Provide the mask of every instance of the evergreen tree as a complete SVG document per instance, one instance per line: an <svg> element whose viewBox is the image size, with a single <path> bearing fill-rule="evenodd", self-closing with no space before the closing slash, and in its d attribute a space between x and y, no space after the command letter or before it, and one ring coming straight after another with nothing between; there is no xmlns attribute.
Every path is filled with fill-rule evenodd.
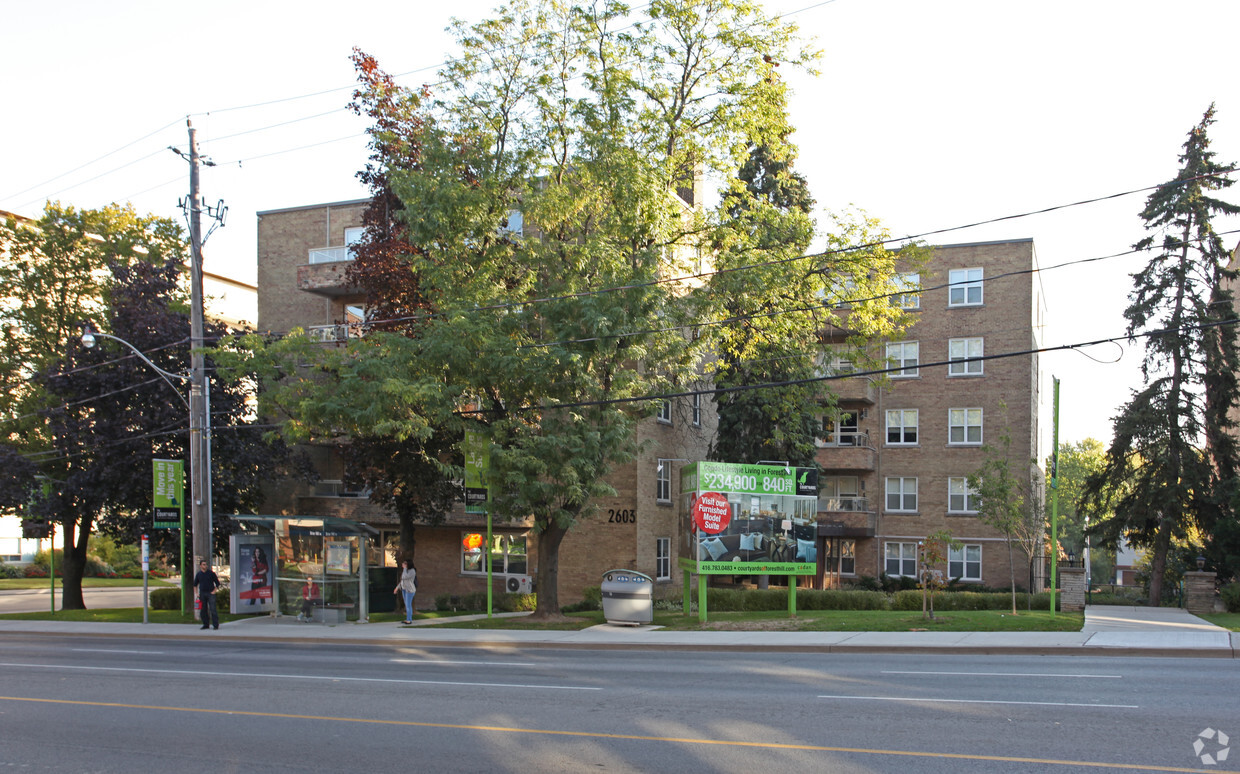
<svg viewBox="0 0 1240 774"><path fill-rule="evenodd" d="M1109 509L1112 514L1095 522L1090 532L1114 544L1121 536L1151 553L1150 605L1161 603L1168 556L1174 542L1210 532L1236 520L1232 494L1237 462L1229 411L1237 405L1237 348L1231 294L1225 284L1237 275L1228 268L1228 253L1211 223L1214 216L1240 213L1240 208L1210 194L1231 186L1236 165L1216 163L1207 132L1215 117L1212 104L1184 142L1178 175L1149 196L1141 215L1149 234L1134 246L1152 253L1147 265L1133 276L1134 286L1126 312L1129 337L1145 342L1142 372L1147 384L1135 392L1114 421L1115 433L1102 471L1089 479L1085 501L1095 516Z"/></svg>

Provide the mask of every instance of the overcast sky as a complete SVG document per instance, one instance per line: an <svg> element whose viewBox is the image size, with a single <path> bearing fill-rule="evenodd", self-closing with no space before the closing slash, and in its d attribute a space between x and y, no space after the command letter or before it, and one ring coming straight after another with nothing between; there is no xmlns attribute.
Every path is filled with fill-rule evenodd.
<svg viewBox="0 0 1240 774"><path fill-rule="evenodd" d="M1233 37L1240 24L1240 4L1234 0L1012 3L989 0L769 0L766 7L795 21L825 52L818 79L785 72L796 91L791 107L801 153L798 165L823 211L861 207L899 236L922 234L1145 188L1174 177L1180 145L1212 101L1219 112L1211 135L1220 161L1240 160L1240 90ZM229 206L228 222L206 243L207 269L250 282L255 278L256 211L365 197L354 175L367 158L363 122L344 110L355 79L348 55L358 45L409 87L431 80L448 51L447 18L482 19L495 2L374 1L348 8L334 1L200 3L63 1L52 3L7 3L0 32L0 66L8 85L7 116L0 123L0 208L36 218L48 198L82 208L130 200L139 211L180 217L176 202L187 193L187 164L167 147L186 148L186 116L192 117L203 152L218 164L202 173L203 198ZM1143 235L1137 215L1147 194L1142 193L925 237L934 244L1034 238L1047 310L1043 346L1055 347L1119 336L1137 255L1082 262L1124 252ZM1051 376L1061 378L1060 439L1111 438L1110 419L1138 383L1140 350L1126 342L1042 355L1048 426ZM1220 231L1240 228L1234 219L1215 223ZM1240 203L1240 185L1223 196Z"/></svg>

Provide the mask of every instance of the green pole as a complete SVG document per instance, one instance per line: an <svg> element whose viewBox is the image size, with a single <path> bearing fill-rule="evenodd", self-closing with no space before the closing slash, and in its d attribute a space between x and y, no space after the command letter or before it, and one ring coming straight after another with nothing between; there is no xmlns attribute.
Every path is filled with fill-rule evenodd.
<svg viewBox="0 0 1240 774"><path fill-rule="evenodd" d="M486 508L486 555L487 589L487 619L492 618L493 602L493 579L492 556L492 517L490 511L490 505L488 501Z"/></svg>
<svg viewBox="0 0 1240 774"><path fill-rule="evenodd" d="M1059 407L1059 388L1060 382L1058 378L1053 378L1053 444L1051 472L1052 506L1051 531L1051 582L1050 611L1052 618L1056 615L1058 604L1057 569L1057 558L1059 549L1057 524L1058 516L1058 498L1057 475L1059 445L1058 441Z"/></svg>
<svg viewBox="0 0 1240 774"><path fill-rule="evenodd" d="M698 594L699 622L703 623L707 622L708 617L707 606L707 576L698 573Z"/></svg>
<svg viewBox="0 0 1240 774"><path fill-rule="evenodd" d="M182 490L181 495L178 499L179 503L180 545L181 595L181 611L183 616L190 615L189 602L191 598L190 587L191 580L190 575L187 571L186 540L186 525L184 503L184 483L182 479Z"/></svg>
<svg viewBox="0 0 1240 774"><path fill-rule="evenodd" d="M51 521L51 530L49 534L50 543L49 556L49 574L50 604L50 613L55 614L55 574L54 551L54 543L55 523Z"/></svg>

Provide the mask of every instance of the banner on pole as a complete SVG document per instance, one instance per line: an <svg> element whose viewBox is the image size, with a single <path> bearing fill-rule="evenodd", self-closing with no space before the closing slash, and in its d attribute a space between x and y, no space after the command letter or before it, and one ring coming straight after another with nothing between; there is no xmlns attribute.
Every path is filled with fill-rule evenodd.
<svg viewBox="0 0 1240 774"><path fill-rule="evenodd" d="M180 526L183 513L183 461L153 459L153 529L174 529Z"/></svg>

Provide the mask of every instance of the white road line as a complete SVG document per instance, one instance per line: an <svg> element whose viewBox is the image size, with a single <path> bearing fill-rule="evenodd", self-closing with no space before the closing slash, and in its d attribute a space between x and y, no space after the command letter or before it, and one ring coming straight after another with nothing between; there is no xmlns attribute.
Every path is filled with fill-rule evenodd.
<svg viewBox="0 0 1240 774"><path fill-rule="evenodd" d="M1042 677L1065 678L1105 679L1122 679L1122 675L1092 674L1067 674L1045 673L1009 673L975 672L925 671L911 671L883 670L881 674L926 675L971 676L1027 677L1042 678Z"/></svg>
<svg viewBox="0 0 1240 774"><path fill-rule="evenodd" d="M72 652L88 652L113 653L163 655L165 652L157 651L129 650L113 649L96 649L74 648Z"/></svg>
<svg viewBox="0 0 1240 774"><path fill-rule="evenodd" d="M1040 702L996 700L973 700L918 697L889 697L867 696L820 695L816 698L825 699L859 700L870 701L892 701L922 703L994 704L1042 706L1095 708L1115 708L1138 709L1139 705L1088 704L1082 703Z"/></svg>
<svg viewBox="0 0 1240 774"><path fill-rule="evenodd" d="M478 687L597 691L603 689L599 687L530 684L493 683L454 681L441 681L311 675L203 671L68 665L16 663L0 663L0 667L101 671L219 677L252 677L284 679L318 680L336 682L364 682Z"/></svg>
<svg viewBox="0 0 1240 774"><path fill-rule="evenodd" d="M532 667L539 666L534 663L506 662L472 661L438 660L440 659L389 659L390 663L405 664L416 664L437 665L441 664L458 665L483 666L509 666Z"/></svg>

